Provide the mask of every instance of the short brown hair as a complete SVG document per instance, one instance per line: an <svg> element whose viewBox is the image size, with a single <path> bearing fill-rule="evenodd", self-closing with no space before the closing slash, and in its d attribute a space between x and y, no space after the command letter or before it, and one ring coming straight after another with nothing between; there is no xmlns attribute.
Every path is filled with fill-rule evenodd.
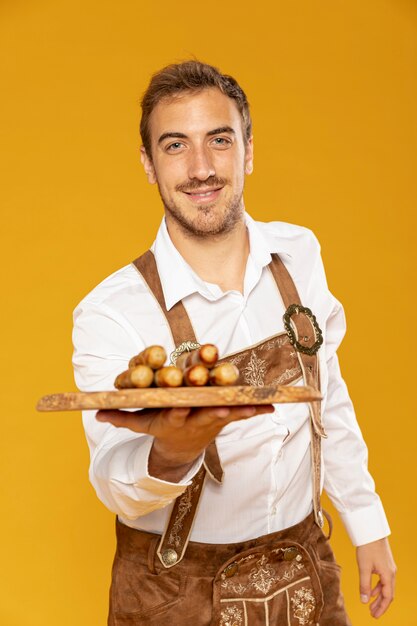
<svg viewBox="0 0 417 626"><path fill-rule="evenodd" d="M168 65L152 76L150 83L141 101L142 113L140 125L140 132L143 144L147 154L151 158L151 146L149 120L152 112L156 105L162 100L183 92L197 92L207 88L217 87L223 94L234 100L242 118L244 133L244 140L248 142L252 132L252 125L247 97L242 89L233 77L221 74L218 69L210 65L194 60L190 60L181 63Z"/></svg>

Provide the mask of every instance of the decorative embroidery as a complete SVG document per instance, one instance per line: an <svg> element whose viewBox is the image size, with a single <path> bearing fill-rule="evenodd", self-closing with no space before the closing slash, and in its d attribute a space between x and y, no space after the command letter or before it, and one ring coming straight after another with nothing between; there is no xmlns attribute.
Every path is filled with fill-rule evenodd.
<svg viewBox="0 0 417 626"><path fill-rule="evenodd" d="M315 599L311 588L303 587L300 589L296 590L291 600L294 616L299 621L299 625L302 626L310 624L310 616L313 612L315 608Z"/></svg>
<svg viewBox="0 0 417 626"><path fill-rule="evenodd" d="M221 583L221 587L225 589L226 591L231 592L232 592L237 595L242 595L247 591L248 587L240 582L238 583L234 583L230 580L225 580L225 581Z"/></svg>
<svg viewBox="0 0 417 626"><path fill-rule="evenodd" d="M256 554L251 554L245 557L236 562L239 564L240 564L253 559L256 558Z"/></svg>
<svg viewBox="0 0 417 626"><path fill-rule="evenodd" d="M243 610L234 605L228 607L221 611L221 619L220 626L238 626L243 623Z"/></svg>
<svg viewBox="0 0 417 626"><path fill-rule="evenodd" d="M300 376L302 375L302 371L300 367L296 365L296 367L290 369L286 369L284 373L283 373L272 381L271 382L270 384L273 385L278 384L282 384L286 381L294 377L295 376Z"/></svg>
<svg viewBox="0 0 417 626"><path fill-rule="evenodd" d="M178 548L181 546L182 540L180 533L183 527L183 521L190 511L192 507L192 495L201 487L200 482L197 482L197 484L193 484L188 487L187 488L180 498L178 506L178 513L175 520L168 537L168 544Z"/></svg>
<svg viewBox="0 0 417 626"><path fill-rule="evenodd" d="M236 356L228 358L227 360L233 364L237 366L241 361L245 359L246 354L245 353L241 353Z"/></svg>
<svg viewBox="0 0 417 626"><path fill-rule="evenodd" d="M285 570L283 574L279 579L282 580L288 581L292 580L299 570L304 569L304 565L300 562L298 562L295 560L290 563L289 568L290 569Z"/></svg>
<svg viewBox="0 0 417 626"><path fill-rule="evenodd" d="M267 342L264 346L265 349L268 350L274 349L276 347L281 348L281 347L289 342L289 338L287 334L279 336L278 336L271 340Z"/></svg>
<svg viewBox="0 0 417 626"><path fill-rule="evenodd" d="M258 568L252 569L249 578L252 581L246 585L241 582L236 583L231 579L224 579L221 584L222 588L229 592L233 592L237 595L242 595L252 587L265 594L266 594L274 583L279 582L288 582L294 579L295 575L304 567L303 563L296 560L290 562L287 569L285 569L282 575L277 575L274 569L269 565L267 565L268 559L264 554L261 559L257 562ZM280 550L274 550L275 553Z"/></svg>
<svg viewBox="0 0 417 626"><path fill-rule="evenodd" d="M275 571L272 566L268 564L268 558L263 554L261 558L257 563L257 567L251 570L249 577L252 586L258 591L262 593L267 594L273 584L277 579L275 575Z"/></svg>
<svg viewBox="0 0 417 626"><path fill-rule="evenodd" d="M245 382L250 385L255 386L264 386L264 378L267 371L266 361L257 357L255 351L252 351L248 364L246 366L241 372L243 374Z"/></svg>

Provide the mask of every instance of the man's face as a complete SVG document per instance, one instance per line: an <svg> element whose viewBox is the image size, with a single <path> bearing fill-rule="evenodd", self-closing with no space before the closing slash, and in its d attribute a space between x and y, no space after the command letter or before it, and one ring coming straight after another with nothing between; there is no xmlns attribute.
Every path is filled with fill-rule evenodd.
<svg viewBox="0 0 417 626"><path fill-rule="evenodd" d="M234 101L220 92L216 87L194 93L184 93L168 100L161 101L152 112L150 120L152 159L142 150L141 158L150 183L157 183L165 209L168 226L172 223L180 227L184 233L194 236L218 235L232 230L235 224L242 219L244 209L243 198L244 176L252 172L252 139L245 145L243 138L242 119Z"/></svg>

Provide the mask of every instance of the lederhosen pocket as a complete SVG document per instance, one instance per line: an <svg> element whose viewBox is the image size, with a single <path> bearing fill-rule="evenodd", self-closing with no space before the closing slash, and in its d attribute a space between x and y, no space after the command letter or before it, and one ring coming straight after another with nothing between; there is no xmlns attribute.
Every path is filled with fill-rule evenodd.
<svg viewBox="0 0 417 626"><path fill-rule="evenodd" d="M186 577L176 571L162 571L158 573L151 573L147 567L120 556L116 556L113 567L111 599L112 625L117 626L136 626L146 620L152 618L156 619L153 623L158 623L157 616L167 615L183 598L186 586Z"/></svg>
<svg viewBox="0 0 417 626"><path fill-rule="evenodd" d="M262 546L249 550L226 562L215 578L214 585L214 609L212 626L236 626L245 625L268 626L276 623L282 626L296 626L317 624L323 607L323 594L317 571L311 556L302 545L289 541L276 542L273 546Z"/></svg>

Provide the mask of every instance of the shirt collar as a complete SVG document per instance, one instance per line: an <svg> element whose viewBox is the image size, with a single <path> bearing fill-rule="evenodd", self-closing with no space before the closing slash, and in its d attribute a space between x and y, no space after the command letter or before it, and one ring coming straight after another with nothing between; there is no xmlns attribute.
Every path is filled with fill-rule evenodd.
<svg viewBox="0 0 417 626"><path fill-rule="evenodd" d="M162 286L166 307L168 311L179 301L192 294L197 292L209 300L216 300L220 297L219 288L202 280L186 262L175 247L169 235L164 217L161 224L154 242L151 248L154 254ZM245 280L245 289L252 289L255 284L249 285L248 280L253 283L258 281L263 268L271 262L271 253L278 252L290 255L281 242L277 243L277 236L271 237L268 232L261 228L262 224L255 221L245 212L245 220L248 230L250 245L250 253ZM251 270L249 275L249 266Z"/></svg>

